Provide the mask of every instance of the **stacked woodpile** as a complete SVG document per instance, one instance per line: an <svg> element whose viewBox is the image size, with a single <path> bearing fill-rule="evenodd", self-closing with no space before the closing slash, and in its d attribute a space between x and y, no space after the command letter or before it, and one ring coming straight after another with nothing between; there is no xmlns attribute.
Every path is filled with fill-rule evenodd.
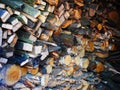
<svg viewBox="0 0 120 90"><path fill-rule="evenodd" d="M120 4L115 0L101 0L103 1L95 0L0 0L0 90L119 90L120 86L120 75L119 71L120 64L120 50L119 45L120 39L120 30L119 21L120 19L119 14L120 14L117 10Z"/></svg>

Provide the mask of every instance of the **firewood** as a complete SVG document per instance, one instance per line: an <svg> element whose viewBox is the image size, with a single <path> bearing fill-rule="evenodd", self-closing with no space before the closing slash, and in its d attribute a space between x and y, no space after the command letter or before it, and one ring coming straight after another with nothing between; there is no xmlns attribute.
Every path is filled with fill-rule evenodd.
<svg viewBox="0 0 120 90"><path fill-rule="evenodd" d="M38 17L41 21L43 24L46 20L48 18L42 15L39 15Z"/></svg>
<svg viewBox="0 0 120 90"><path fill-rule="evenodd" d="M14 34L10 36L7 41L8 43L12 43L13 39L15 38L16 34Z"/></svg>
<svg viewBox="0 0 120 90"><path fill-rule="evenodd" d="M29 20L25 15L21 14L16 16L15 16L21 23L27 25Z"/></svg>
<svg viewBox="0 0 120 90"><path fill-rule="evenodd" d="M49 81L49 75L47 74L43 75L42 74L41 81L41 85L43 86L47 86Z"/></svg>
<svg viewBox="0 0 120 90"><path fill-rule="evenodd" d="M33 83L26 79L25 82L26 85L31 88L34 88L35 86Z"/></svg>
<svg viewBox="0 0 120 90"><path fill-rule="evenodd" d="M59 18L60 17L63 15L64 11L65 10L61 10L59 14Z"/></svg>
<svg viewBox="0 0 120 90"><path fill-rule="evenodd" d="M74 70L73 66L69 66L69 68L68 66L66 72L68 76L72 74L73 74Z"/></svg>
<svg viewBox="0 0 120 90"><path fill-rule="evenodd" d="M35 28L34 27L34 32L36 32L40 27L42 23L40 22L42 21L38 21L38 22Z"/></svg>
<svg viewBox="0 0 120 90"><path fill-rule="evenodd" d="M36 37L39 38L42 32L42 29L40 28L35 32L34 32Z"/></svg>
<svg viewBox="0 0 120 90"><path fill-rule="evenodd" d="M49 55L49 54L48 50L47 45L44 45L42 49L41 55L42 55L40 59L43 60Z"/></svg>
<svg viewBox="0 0 120 90"><path fill-rule="evenodd" d="M70 64L72 61L72 59L70 55L65 55L67 56L62 57L60 61L61 64L70 65Z"/></svg>
<svg viewBox="0 0 120 90"><path fill-rule="evenodd" d="M104 65L100 62L98 62L95 70L96 70L97 73L99 73L105 70L105 69Z"/></svg>
<svg viewBox="0 0 120 90"><path fill-rule="evenodd" d="M2 28L0 28L0 46L2 46L2 42L3 34Z"/></svg>
<svg viewBox="0 0 120 90"><path fill-rule="evenodd" d="M45 9L45 5L38 5L34 6L35 9L44 10Z"/></svg>
<svg viewBox="0 0 120 90"><path fill-rule="evenodd" d="M17 24L18 23L18 19L14 17L10 17L8 20L8 24L9 23L13 25Z"/></svg>
<svg viewBox="0 0 120 90"><path fill-rule="evenodd" d="M89 65L89 60L86 58L81 58L80 60L80 64L79 64L81 68L87 69L87 68Z"/></svg>
<svg viewBox="0 0 120 90"><path fill-rule="evenodd" d="M45 66L45 67L47 71L47 75L48 74L52 73L52 66L50 65L49 65Z"/></svg>
<svg viewBox="0 0 120 90"><path fill-rule="evenodd" d="M23 24L19 21L18 22L18 23L14 25L13 26L12 31L15 32L21 28Z"/></svg>
<svg viewBox="0 0 120 90"><path fill-rule="evenodd" d="M6 58L2 58L1 56L0 61L0 63L6 64L8 61L8 59Z"/></svg>
<svg viewBox="0 0 120 90"><path fill-rule="evenodd" d="M30 33L24 30L21 30L17 32L18 38L20 40L24 41L28 43L32 43L36 41L38 39Z"/></svg>
<svg viewBox="0 0 120 90"><path fill-rule="evenodd" d="M84 6L83 0L74 0L75 3L81 7Z"/></svg>
<svg viewBox="0 0 120 90"><path fill-rule="evenodd" d="M0 62L0 68L3 68L3 66Z"/></svg>
<svg viewBox="0 0 120 90"><path fill-rule="evenodd" d="M69 12L67 10L64 14L65 19L68 19L70 16Z"/></svg>
<svg viewBox="0 0 120 90"><path fill-rule="evenodd" d="M41 53L42 49L42 46L34 46L33 49L33 53L37 55Z"/></svg>
<svg viewBox="0 0 120 90"><path fill-rule="evenodd" d="M45 6L46 6L46 2L42 0L40 0L40 4L44 5Z"/></svg>
<svg viewBox="0 0 120 90"><path fill-rule="evenodd" d="M23 2L21 3L23 3L25 7L23 9L24 12L33 17L36 18L40 15L40 11L36 9L35 9L29 5ZM32 12L29 12L29 10L32 10Z"/></svg>
<svg viewBox="0 0 120 90"><path fill-rule="evenodd" d="M70 9L70 6L68 2L65 2L65 9L68 10Z"/></svg>
<svg viewBox="0 0 120 90"><path fill-rule="evenodd" d="M119 16L118 12L116 11L112 11L108 13L109 18L116 23L118 23L120 19Z"/></svg>
<svg viewBox="0 0 120 90"><path fill-rule="evenodd" d="M10 16L10 14L8 13L9 12L3 9L0 9L0 20L1 18L2 22L6 22Z"/></svg>
<svg viewBox="0 0 120 90"><path fill-rule="evenodd" d="M109 54L106 52L96 52L95 55L101 58L105 58L108 57Z"/></svg>
<svg viewBox="0 0 120 90"><path fill-rule="evenodd" d="M7 23L3 23L2 26L2 28L8 29L12 30L10 29L13 29L13 25Z"/></svg>
<svg viewBox="0 0 120 90"><path fill-rule="evenodd" d="M3 39L7 39L7 31L8 30L4 31L2 37Z"/></svg>
<svg viewBox="0 0 120 90"><path fill-rule="evenodd" d="M66 20L62 26L62 28L66 28L73 23L73 20Z"/></svg>
<svg viewBox="0 0 120 90"><path fill-rule="evenodd" d="M15 89L19 89L26 88L26 86L22 83L19 82L17 83L12 87Z"/></svg>
<svg viewBox="0 0 120 90"><path fill-rule="evenodd" d="M30 61L27 59L29 58L27 54L19 52L14 52L17 53L13 56L9 58L9 63L15 64L15 63L21 66L23 66Z"/></svg>
<svg viewBox="0 0 120 90"><path fill-rule="evenodd" d="M7 35L10 36L13 34L11 30L7 30Z"/></svg>
<svg viewBox="0 0 120 90"><path fill-rule="evenodd" d="M13 15L13 11L8 5L6 8L10 15Z"/></svg>
<svg viewBox="0 0 120 90"><path fill-rule="evenodd" d="M15 10L13 10L13 13L16 15L20 15L21 13L19 11Z"/></svg>
<svg viewBox="0 0 120 90"><path fill-rule="evenodd" d="M80 19L81 18L82 10L76 9L74 11L74 18L76 19Z"/></svg>
<svg viewBox="0 0 120 90"><path fill-rule="evenodd" d="M5 4L1 3L0 4L0 8L5 9Z"/></svg>
<svg viewBox="0 0 120 90"><path fill-rule="evenodd" d="M29 19L34 22L37 22L37 19L23 12L20 12Z"/></svg>
<svg viewBox="0 0 120 90"><path fill-rule="evenodd" d="M28 71L27 67L21 67L21 76L25 76L26 75Z"/></svg>
<svg viewBox="0 0 120 90"><path fill-rule="evenodd" d="M58 9L59 13L60 12L63 10L64 12L64 5L62 3Z"/></svg>
<svg viewBox="0 0 120 90"><path fill-rule="evenodd" d="M58 5L58 1L60 0L52 0L54 1L48 0L44 0L47 2L51 5L56 6Z"/></svg>
<svg viewBox="0 0 120 90"><path fill-rule="evenodd" d="M41 40L49 41L48 40L50 37L46 34L42 33L40 37Z"/></svg>
<svg viewBox="0 0 120 90"><path fill-rule="evenodd" d="M17 81L18 83L19 78L20 80L21 75L21 71L19 66L15 65L9 65L5 66L1 71L1 74L3 74L2 78L3 78L5 84L9 85L7 86L11 86L14 85Z"/></svg>
<svg viewBox="0 0 120 90"><path fill-rule="evenodd" d="M22 42L18 41L20 42L17 42L15 48L16 46L16 50L17 49L28 51L32 51L33 47L33 45L28 43Z"/></svg>
<svg viewBox="0 0 120 90"><path fill-rule="evenodd" d="M5 0L1 0L0 2L1 2L15 9L22 10L24 8L24 4L19 0L20 1L12 0L13 1Z"/></svg>
<svg viewBox="0 0 120 90"><path fill-rule="evenodd" d="M29 73L34 75L38 73L39 69L38 66L37 68L29 69L28 70Z"/></svg>
<svg viewBox="0 0 120 90"><path fill-rule="evenodd" d="M102 24L98 24L97 27L98 30L101 30L102 28Z"/></svg>
<svg viewBox="0 0 120 90"><path fill-rule="evenodd" d="M49 5L48 8L48 12L52 12L51 13L54 11L55 7L56 6L53 6Z"/></svg>

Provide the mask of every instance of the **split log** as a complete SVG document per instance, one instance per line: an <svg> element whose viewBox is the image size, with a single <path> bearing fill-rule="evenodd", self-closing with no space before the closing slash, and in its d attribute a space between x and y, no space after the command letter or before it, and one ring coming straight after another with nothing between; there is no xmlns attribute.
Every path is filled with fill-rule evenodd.
<svg viewBox="0 0 120 90"><path fill-rule="evenodd" d="M28 43L22 42L18 41L20 42L17 42L15 48L16 46L16 49L27 51L32 51L33 47L33 45Z"/></svg>
<svg viewBox="0 0 120 90"><path fill-rule="evenodd" d="M48 74L44 74L46 75L42 75L41 80L41 85L45 87L46 86L47 86L50 78Z"/></svg>
<svg viewBox="0 0 120 90"><path fill-rule="evenodd" d="M8 5L6 8L10 15L13 15L13 11Z"/></svg>
<svg viewBox="0 0 120 90"><path fill-rule="evenodd" d="M2 45L3 33L2 29L0 27L0 46L2 46Z"/></svg>
<svg viewBox="0 0 120 90"><path fill-rule="evenodd" d="M10 14L8 13L9 12L3 9L0 9L0 18L2 22L6 22L10 16Z"/></svg>
<svg viewBox="0 0 120 90"><path fill-rule="evenodd" d="M14 85L17 81L18 83L19 78L20 80L21 74L21 68L19 66L15 65L6 65L6 66L2 68L1 73L1 79L2 79L4 84L8 84L6 85L11 86Z"/></svg>
<svg viewBox="0 0 120 90"><path fill-rule="evenodd" d="M1 3L0 4L0 8L5 9L5 4Z"/></svg>

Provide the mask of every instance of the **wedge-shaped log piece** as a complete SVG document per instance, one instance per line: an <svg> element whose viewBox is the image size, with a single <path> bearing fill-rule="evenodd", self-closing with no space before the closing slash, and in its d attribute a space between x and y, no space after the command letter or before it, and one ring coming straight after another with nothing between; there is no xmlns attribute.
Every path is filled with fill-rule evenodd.
<svg viewBox="0 0 120 90"><path fill-rule="evenodd" d="M5 4L1 3L0 4L0 8L5 9Z"/></svg>

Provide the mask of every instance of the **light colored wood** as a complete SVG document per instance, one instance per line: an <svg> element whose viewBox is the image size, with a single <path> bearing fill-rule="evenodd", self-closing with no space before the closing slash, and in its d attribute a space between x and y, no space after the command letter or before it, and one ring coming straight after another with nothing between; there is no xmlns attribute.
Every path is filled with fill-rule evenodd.
<svg viewBox="0 0 120 90"><path fill-rule="evenodd" d="M87 69L87 68L89 65L89 60L86 58L81 58L80 60L80 64L79 64L81 68L86 69Z"/></svg>
<svg viewBox="0 0 120 90"><path fill-rule="evenodd" d="M7 23L3 23L2 26L2 28L8 29L12 30L10 29L13 29L13 25Z"/></svg>
<svg viewBox="0 0 120 90"><path fill-rule="evenodd" d="M2 28L0 28L0 46L2 46L2 42L3 34Z"/></svg>
<svg viewBox="0 0 120 90"><path fill-rule="evenodd" d="M2 58L1 56L0 61L0 63L6 64L8 60L7 58Z"/></svg>
<svg viewBox="0 0 120 90"><path fill-rule="evenodd" d="M51 5L56 6L58 5L58 1L60 0L44 0L47 2Z"/></svg>
<svg viewBox="0 0 120 90"><path fill-rule="evenodd" d="M7 41L8 43L12 43L13 39L15 38L16 34L14 34L10 36Z"/></svg>
<svg viewBox="0 0 120 90"><path fill-rule="evenodd" d="M1 71L2 77L4 81L4 83L8 85L8 86L12 86L13 85L17 82L18 82L21 77L21 70L20 66L15 65L11 65L9 64L5 66L4 66Z"/></svg>
<svg viewBox="0 0 120 90"><path fill-rule="evenodd" d="M37 19L23 12L20 12L32 21L35 22L37 22Z"/></svg>
<svg viewBox="0 0 120 90"><path fill-rule="evenodd" d="M67 55L63 57L60 59L60 62L61 64L70 65L70 64L72 61L72 59L70 55Z"/></svg>
<svg viewBox="0 0 120 90"><path fill-rule="evenodd" d="M10 15L13 15L13 11L8 5L6 8Z"/></svg>
<svg viewBox="0 0 120 90"><path fill-rule="evenodd" d="M42 75L41 80L41 85L45 87L46 86L48 85L49 79L50 79L48 74L44 74L46 75Z"/></svg>
<svg viewBox="0 0 120 90"><path fill-rule="evenodd" d="M45 66L45 67L47 71L47 75L48 74L52 73L52 66L50 65L49 65Z"/></svg>

